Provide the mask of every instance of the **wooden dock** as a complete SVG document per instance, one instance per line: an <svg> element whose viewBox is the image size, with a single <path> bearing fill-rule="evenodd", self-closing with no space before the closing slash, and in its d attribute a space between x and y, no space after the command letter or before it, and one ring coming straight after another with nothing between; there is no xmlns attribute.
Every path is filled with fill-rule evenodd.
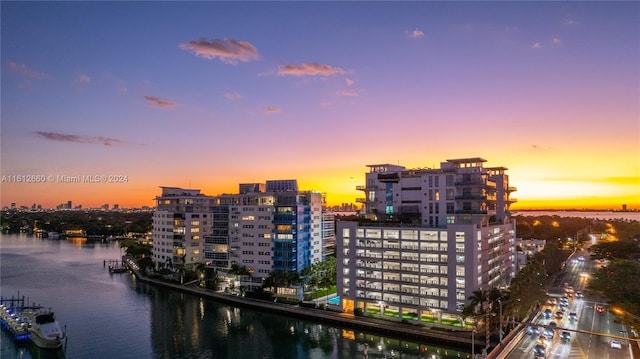
<svg viewBox="0 0 640 359"><path fill-rule="evenodd" d="M112 273L124 273L129 271L129 268L126 262L125 262L121 260L116 259L112 260L104 260L103 266L108 268L109 272Z"/></svg>

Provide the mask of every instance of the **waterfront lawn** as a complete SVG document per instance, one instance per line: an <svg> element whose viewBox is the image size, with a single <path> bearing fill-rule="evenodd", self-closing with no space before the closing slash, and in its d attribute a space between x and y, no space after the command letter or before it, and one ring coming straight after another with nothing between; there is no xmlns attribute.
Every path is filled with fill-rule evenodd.
<svg viewBox="0 0 640 359"><path fill-rule="evenodd" d="M330 295L335 294L337 293L337 289L336 284L332 286L327 288L320 288L310 292L306 292L304 295L304 300L306 301L315 300L315 299Z"/></svg>
<svg viewBox="0 0 640 359"><path fill-rule="evenodd" d="M421 319L423 322L432 323L437 323L437 317L429 316L424 316L424 314L421 318Z"/></svg>

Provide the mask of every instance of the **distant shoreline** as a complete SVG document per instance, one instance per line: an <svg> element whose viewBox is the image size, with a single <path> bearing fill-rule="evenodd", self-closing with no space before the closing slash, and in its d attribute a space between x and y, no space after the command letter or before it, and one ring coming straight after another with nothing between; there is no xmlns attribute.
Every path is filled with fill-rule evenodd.
<svg viewBox="0 0 640 359"><path fill-rule="evenodd" d="M640 221L640 211L586 211L552 210L532 210L530 211L520 210L518 211L513 211L512 215L516 218L519 217L548 216L568 217L579 218L587 218L597 220L617 220Z"/></svg>

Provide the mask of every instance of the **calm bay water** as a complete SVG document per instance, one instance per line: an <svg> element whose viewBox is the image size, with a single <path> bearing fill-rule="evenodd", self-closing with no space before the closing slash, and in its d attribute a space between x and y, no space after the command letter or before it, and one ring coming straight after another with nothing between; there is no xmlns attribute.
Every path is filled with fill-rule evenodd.
<svg viewBox="0 0 640 359"><path fill-rule="evenodd" d="M1 235L0 240L0 294L5 297L19 294L28 297L30 302L53 308L61 324L66 326L69 339L66 348L66 358L279 358L364 358L364 348L367 343L369 358L466 358L471 354L451 349L433 347L436 343L420 343L380 337L376 335L233 307L139 282L129 274L110 274L103 266L103 261L121 257L121 251L115 243L95 243L78 240L45 240L25 235ZM0 357L4 359L54 357L55 353L38 351L33 348L15 346L3 332L0 343Z"/></svg>

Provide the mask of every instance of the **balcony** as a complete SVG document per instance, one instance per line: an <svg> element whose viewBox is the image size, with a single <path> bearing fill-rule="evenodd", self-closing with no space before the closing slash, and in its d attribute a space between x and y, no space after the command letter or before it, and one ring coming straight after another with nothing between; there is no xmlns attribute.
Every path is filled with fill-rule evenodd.
<svg viewBox="0 0 640 359"><path fill-rule="evenodd" d="M455 200L486 200L488 196L484 195L474 194L461 194L463 195L459 195L455 196Z"/></svg>
<svg viewBox="0 0 640 359"><path fill-rule="evenodd" d="M357 185L355 189L359 191L364 191L366 190L366 186L361 185Z"/></svg>
<svg viewBox="0 0 640 359"><path fill-rule="evenodd" d="M486 183L484 180L480 179L472 179L470 180L460 180L455 182L455 186L478 186L485 185Z"/></svg>
<svg viewBox="0 0 640 359"><path fill-rule="evenodd" d="M518 200L514 198L510 198L506 200L506 202L511 203L516 203L517 201Z"/></svg>
<svg viewBox="0 0 640 359"><path fill-rule="evenodd" d="M488 214L488 211L484 210L474 209L463 209L461 210L457 210L456 209L455 214L465 214L480 215L484 215Z"/></svg>
<svg viewBox="0 0 640 359"><path fill-rule="evenodd" d="M513 186L509 186L507 189L507 192L513 192L517 191L517 187Z"/></svg>
<svg viewBox="0 0 640 359"><path fill-rule="evenodd" d="M366 199L367 198L356 198L356 202L359 203L365 203L367 202Z"/></svg>

